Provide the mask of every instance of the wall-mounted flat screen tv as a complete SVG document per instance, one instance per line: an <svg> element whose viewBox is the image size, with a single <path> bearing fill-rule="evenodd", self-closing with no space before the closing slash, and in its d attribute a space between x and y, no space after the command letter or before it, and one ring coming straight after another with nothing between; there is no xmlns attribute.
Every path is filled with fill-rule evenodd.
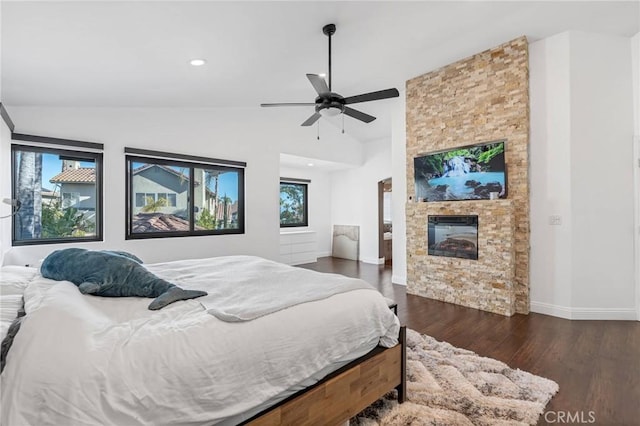
<svg viewBox="0 0 640 426"><path fill-rule="evenodd" d="M482 199L505 198L507 194L505 152L505 140L460 147L444 151L436 152L414 158L415 196L417 201L430 201L477 200Z"/></svg>

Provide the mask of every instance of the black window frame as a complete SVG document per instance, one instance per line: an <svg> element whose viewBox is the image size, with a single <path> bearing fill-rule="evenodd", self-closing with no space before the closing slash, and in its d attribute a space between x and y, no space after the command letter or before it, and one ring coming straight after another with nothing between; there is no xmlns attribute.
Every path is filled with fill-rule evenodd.
<svg viewBox="0 0 640 426"><path fill-rule="evenodd" d="M16 163L16 151L24 151L58 155L70 158L84 159L93 161L95 165L96 207L95 205L96 223L95 236L50 238L43 238L23 240L16 239L16 225L15 221L19 218L20 210L12 216L11 232L12 240L12 246L26 246L56 244L94 242L103 241L104 237L103 229L104 225L103 186L103 153L91 151L73 150L55 147L46 147L23 144L19 144L11 143L11 189L12 199L17 199L16 186L16 175L18 166ZM38 142L55 144L58 139L25 135L19 135L13 134L11 139L18 140L32 140L30 138L39 138L42 140L33 140ZM86 142L76 142L85 144L90 148L94 148L93 145L98 149L103 145ZM69 146L82 146L80 145L73 145L69 144Z"/></svg>
<svg viewBox="0 0 640 426"><path fill-rule="evenodd" d="M280 183L280 189L283 184L299 186L303 188L304 197L303 210L303 222L291 223L283 224L280 217L280 228L309 227L309 201L308 197L309 193L308 191L310 182L310 180L301 179L281 178Z"/></svg>
<svg viewBox="0 0 640 426"><path fill-rule="evenodd" d="M154 151L140 150L133 148L125 148L125 240L200 236L245 234L245 190L244 175L246 163L229 161L225 164L220 164L223 160L211 159L211 163L202 161L207 159L203 157L195 157L178 154L162 153ZM133 163L143 163L182 167L189 169L188 209L189 213L189 231L175 231L132 233L133 219L132 199L133 189ZM195 206L193 202L194 186L193 174L195 169L232 171L238 173L238 229L195 230Z"/></svg>

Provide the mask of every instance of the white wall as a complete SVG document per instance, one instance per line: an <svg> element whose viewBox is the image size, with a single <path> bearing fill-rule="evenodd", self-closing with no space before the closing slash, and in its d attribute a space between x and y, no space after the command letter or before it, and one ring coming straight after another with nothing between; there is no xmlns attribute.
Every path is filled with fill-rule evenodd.
<svg viewBox="0 0 640 426"><path fill-rule="evenodd" d="M633 90L634 118L634 135L640 136L640 33L637 33L631 40L632 77Z"/></svg>
<svg viewBox="0 0 640 426"><path fill-rule="evenodd" d="M279 255L279 203L280 151L307 157L358 164L362 161L362 146L346 134L325 132L321 144L316 141L315 129L301 128L287 113L277 114L260 108L232 109L181 109L160 108L152 109L98 108L45 108L9 107L9 111L16 126L16 132L104 143L105 213L105 242L73 245L96 249L106 248L127 250L138 254L146 263L188 258L196 258L232 254L251 254L277 260ZM246 194L246 220L245 235L208 236L125 241L125 166L123 150L125 146L242 161L248 162L245 176ZM33 263L55 250L69 245L49 245L14 247L5 253L4 264L20 264ZM4 179L9 179L8 159L2 158L1 170ZM9 249L10 242L2 240L3 250ZM3 141L3 150L8 143Z"/></svg>
<svg viewBox="0 0 640 426"><path fill-rule="evenodd" d="M299 168L280 166L280 177L296 178L312 180L308 185L308 213L309 227L280 228L282 233L303 230L315 231L317 238L317 257L331 256L331 240L332 236L331 213L332 209L331 198L331 180L330 173L316 170L311 167L303 168Z"/></svg>
<svg viewBox="0 0 640 426"><path fill-rule="evenodd" d="M0 163L2 170L10 170L10 145L11 131L4 121L0 118ZM11 243L11 218L0 219L0 248ZM0 201L4 198L11 198L11 186L9 173L0 173ZM12 207L0 202L0 217L9 215L12 211ZM0 265L2 265L4 254L4 250L0 249Z"/></svg>
<svg viewBox="0 0 640 426"><path fill-rule="evenodd" d="M375 140L364 144L364 164L357 169L334 172L331 177L332 211L332 225L360 225L360 260L367 263L378 263L378 182L392 176L391 157L391 145L388 139ZM394 221L394 234L396 225ZM394 183L393 181L395 195L395 180Z"/></svg>
<svg viewBox="0 0 640 426"><path fill-rule="evenodd" d="M530 178L531 193L531 310L573 319L635 319L635 297L633 245L633 168L628 160L632 155L633 109L630 48L630 38L575 32L569 32L530 44L531 150ZM549 226L550 215L561 215L561 226Z"/></svg>
<svg viewBox="0 0 640 426"><path fill-rule="evenodd" d="M570 93L569 32L529 44L530 70L530 171L530 288L531 310L539 311L536 304L550 305L557 309L567 309L565 313L569 315L569 308L572 304L571 204ZM549 226L550 215L559 215L563 221L562 226Z"/></svg>
<svg viewBox="0 0 640 426"><path fill-rule="evenodd" d="M636 278L636 302L637 318L640 322L640 32L631 39L632 75L633 86L634 114L634 156L632 160L635 178L634 179L635 185L634 189L635 197L635 253L634 255L636 264L635 268Z"/></svg>
<svg viewBox="0 0 640 426"><path fill-rule="evenodd" d="M5 170L7 163L10 153L9 148L10 130L0 117L0 167ZM2 265L4 254L3 248L7 240L11 240L10 229L10 219L0 219L0 265ZM10 185L7 181L8 176L4 173L0 172L0 201L4 198L10 198ZM0 103L2 100L2 59L1 47L2 43L0 43ZM0 216L4 216L10 213L12 209L0 202ZM0 35L1 33L1 27L3 2L0 2Z"/></svg>
<svg viewBox="0 0 640 426"><path fill-rule="evenodd" d="M399 101L394 103L394 108L392 114L392 145L391 149L392 163L393 191L392 205L393 223L393 243L392 250L393 264L392 283L406 285L407 269L406 236L406 221L405 210L407 199L406 154L406 90L403 88L400 92L400 96Z"/></svg>
<svg viewBox="0 0 640 426"><path fill-rule="evenodd" d="M571 34L571 151L573 244L573 307L619 309L634 308L633 212L634 208L633 185L633 169L628 159L632 157L633 107L630 50L630 39L577 32Z"/></svg>

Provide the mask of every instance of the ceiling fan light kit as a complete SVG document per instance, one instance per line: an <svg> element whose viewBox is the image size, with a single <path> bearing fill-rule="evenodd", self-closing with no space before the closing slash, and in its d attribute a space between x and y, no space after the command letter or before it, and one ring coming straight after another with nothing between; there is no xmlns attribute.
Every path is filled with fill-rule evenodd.
<svg viewBox="0 0 640 426"><path fill-rule="evenodd" d="M328 38L328 73L327 71L328 84L323 75L315 74L307 74L307 77L316 91L318 95L313 103L264 103L260 105L264 107L299 106L315 106L315 113L301 124L303 126L310 126L320 119L321 115L332 116L343 114L366 123L371 122L377 118L370 115L352 108L347 105L391 98L400 96L398 90L394 88L377 91L354 96L344 97L339 94L332 91L332 80L331 67L332 63L331 52L331 39L336 30L335 24L328 24L323 27L323 32Z"/></svg>

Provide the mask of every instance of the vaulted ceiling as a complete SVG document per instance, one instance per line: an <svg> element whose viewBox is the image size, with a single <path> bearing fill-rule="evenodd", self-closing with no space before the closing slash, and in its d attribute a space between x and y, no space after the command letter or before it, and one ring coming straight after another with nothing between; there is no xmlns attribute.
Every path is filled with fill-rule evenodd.
<svg viewBox="0 0 640 426"><path fill-rule="evenodd" d="M356 2L304 1L290 2L144 1L122 2L70 1L3 1L1 5L2 65L2 102L10 106L146 107L256 107L263 102L314 102L315 92L305 77L305 73L325 73L327 66L327 40L321 30L326 23L336 23L337 31L333 38L333 89L345 96L391 87L403 88L406 80L522 35L534 41L569 29L632 36L639 31L640 11L638 1L614 2L521 2ZM389 108L394 99L359 105L359 109L379 118L371 124L349 123L351 134L364 141L386 136L390 133ZM313 112L313 107L301 107L297 125ZM200 68L188 65L192 58L205 58L208 63Z"/></svg>

